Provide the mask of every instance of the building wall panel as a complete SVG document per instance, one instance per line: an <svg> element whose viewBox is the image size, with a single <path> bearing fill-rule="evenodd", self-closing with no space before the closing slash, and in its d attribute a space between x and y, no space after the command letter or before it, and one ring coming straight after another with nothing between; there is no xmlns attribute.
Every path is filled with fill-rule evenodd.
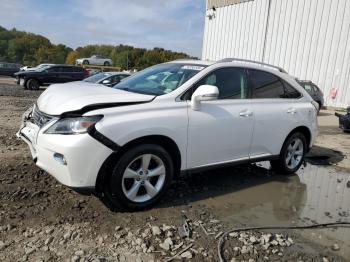
<svg viewBox="0 0 350 262"><path fill-rule="evenodd" d="M235 57L267 62L282 67L291 74L301 79L312 80L324 91L326 106L345 107L350 105L350 93L349 88L350 72L350 0L254 0L245 2L236 3L228 1L226 5L216 3L215 17L206 17L204 35L202 59L217 60L227 57ZM331 88L337 88L337 96L333 99L330 95ZM207 2L207 13L211 12L210 7Z"/></svg>

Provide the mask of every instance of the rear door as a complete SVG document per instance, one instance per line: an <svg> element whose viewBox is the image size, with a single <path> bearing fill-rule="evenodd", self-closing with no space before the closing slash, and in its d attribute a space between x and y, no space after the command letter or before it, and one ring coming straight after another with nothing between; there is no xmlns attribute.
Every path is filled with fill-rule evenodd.
<svg viewBox="0 0 350 262"><path fill-rule="evenodd" d="M217 86L219 90L219 96L217 100L213 101L205 101L201 102L200 110L194 111L189 106L188 113L189 117L188 136L188 168L196 168L248 159L253 127L253 121L248 94L246 73L245 69L233 67L224 67L216 70L210 73L196 84L193 86L192 93L200 85L208 84Z"/></svg>
<svg viewBox="0 0 350 262"><path fill-rule="evenodd" d="M95 64L98 65L103 65L104 59L102 57L97 55L95 58Z"/></svg>
<svg viewBox="0 0 350 262"><path fill-rule="evenodd" d="M255 158L266 157L273 155L278 155L285 139L291 130L298 125L299 120L302 113L301 106L299 99L302 95L286 82L275 75L266 71L249 69L248 73L252 96L251 102L251 106L254 117L254 129L252 141L250 157L253 159Z"/></svg>
<svg viewBox="0 0 350 262"><path fill-rule="evenodd" d="M70 81L75 81L75 73L73 67L68 66L64 66L63 68L62 66L62 73L60 75L61 83L72 82Z"/></svg>

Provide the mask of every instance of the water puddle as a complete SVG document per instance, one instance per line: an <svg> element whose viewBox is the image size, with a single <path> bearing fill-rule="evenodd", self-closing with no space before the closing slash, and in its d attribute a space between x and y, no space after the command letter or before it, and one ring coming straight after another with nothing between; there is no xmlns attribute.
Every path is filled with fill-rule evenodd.
<svg viewBox="0 0 350 262"><path fill-rule="evenodd" d="M264 161L255 165L250 165L219 170L192 177L186 179L190 192L198 190L199 192L191 195L191 201L208 206L214 212L215 216L227 225L234 227L240 224L249 226L256 225L301 225L342 221L350 222L350 172L333 166L314 165L308 164L300 169L296 175L286 176L273 174L269 169L269 164ZM305 240L330 248L335 243L339 244L342 249L336 253L346 258L350 257L350 228L341 228L337 229L307 230L299 232Z"/></svg>

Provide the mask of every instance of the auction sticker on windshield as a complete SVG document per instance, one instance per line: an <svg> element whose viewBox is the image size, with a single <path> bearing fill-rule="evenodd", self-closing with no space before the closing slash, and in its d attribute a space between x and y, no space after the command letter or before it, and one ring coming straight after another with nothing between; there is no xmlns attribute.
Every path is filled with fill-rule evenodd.
<svg viewBox="0 0 350 262"><path fill-rule="evenodd" d="M200 71L205 68L203 66L189 65L185 65L181 67L181 69L190 70Z"/></svg>

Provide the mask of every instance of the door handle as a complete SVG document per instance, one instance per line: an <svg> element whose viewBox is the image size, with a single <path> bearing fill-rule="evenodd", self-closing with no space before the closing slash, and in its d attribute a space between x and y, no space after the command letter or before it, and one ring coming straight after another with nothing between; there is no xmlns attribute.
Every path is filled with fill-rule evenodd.
<svg viewBox="0 0 350 262"><path fill-rule="evenodd" d="M248 110L243 110L245 111L241 111L239 114L239 116L244 117L249 117L253 115L253 112Z"/></svg>
<svg viewBox="0 0 350 262"><path fill-rule="evenodd" d="M295 114L296 113L296 109L294 108L289 108L287 111L287 113L291 114Z"/></svg>

